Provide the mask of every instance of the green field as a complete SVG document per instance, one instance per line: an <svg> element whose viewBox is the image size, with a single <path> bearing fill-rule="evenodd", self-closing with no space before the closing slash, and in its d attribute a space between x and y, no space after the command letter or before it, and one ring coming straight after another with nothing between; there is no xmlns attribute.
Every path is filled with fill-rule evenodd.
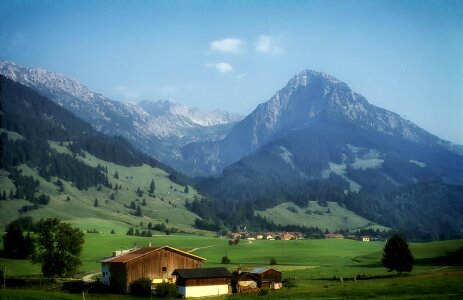
<svg viewBox="0 0 463 300"><path fill-rule="evenodd" d="M463 296L463 288L461 284L463 276L463 267L446 265L441 258L463 247L463 240L410 244L411 250L415 258L415 266L410 275L387 278L382 277L391 275L380 263L384 242L362 242L351 240L319 240L271 241L263 240L250 242L242 240L238 246L228 246L228 239L203 236L179 235L166 236L161 234L152 238L130 237L119 234L86 234L84 251L82 256L83 264L80 271L88 273L99 271L99 260L110 255L112 250L127 249L134 245L145 246L150 242L154 246L168 245L190 251L208 259L202 267L224 266L220 263L222 256L227 255L232 263L226 266L232 271L240 267L247 269L259 266L269 266L270 258L275 256L277 263L274 268L283 271L283 277L296 278L298 287L270 293L268 299L290 298L294 299L321 298L327 299L362 298L371 298L386 299L390 298L413 299L419 298L436 299L458 298ZM25 261L15 261L2 259L0 265L7 265L7 276L40 273L40 268ZM21 293L26 291L3 290L4 299L24 299ZM353 276L361 274L380 277L377 279L352 281ZM26 290L33 295L30 299L45 299L43 292ZM107 295L88 295L88 299L112 299ZM229 296L233 299L251 299L257 295ZM59 299L59 293L56 297L49 293L50 299Z"/></svg>

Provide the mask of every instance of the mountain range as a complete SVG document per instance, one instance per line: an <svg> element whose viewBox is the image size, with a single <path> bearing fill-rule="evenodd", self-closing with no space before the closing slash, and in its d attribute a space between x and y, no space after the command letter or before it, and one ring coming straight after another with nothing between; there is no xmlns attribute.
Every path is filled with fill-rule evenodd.
<svg viewBox="0 0 463 300"><path fill-rule="evenodd" d="M260 220L257 216L270 215L267 211L280 207L284 203L291 202L303 208L318 200L322 207L329 201L380 224L405 232L417 239L439 239L463 236L463 157L461 148L435 136L395 113L371 104L361 95L351 90L347 84L325 73L309 70L302 71L289 80L286 86L244 118L220 111L206 113L167 101L142 101L136 105L114 101L92 92L76 81L65 76L42 70L21 68L12 63L1 62L0 73L39 92L88 122L96 129L111 135L121 135L142 151L186 174L195 177L196 185L205 197L184 205L194 213L211 223L222 225L251 224L259 219L259 224L279 223L277 219Z"/></svg>
<svg viewBox="0 0 463 300"><path fill-rule="evenodd" d="M182 146L191 142L221 139L227 134L233 124L242 118L241 116L217 110L212 112L205 112L166 100L157 102L145 100L138 104L116 101L92 91L76 80L58 73L41 69L25 68L8 61L0 61L0 74L6 77L33 89L76 115L93 126L97 130L110 135L121 135L142 151L173 166L177 165L177 161L182 159L181 154L178 149Z"/></svg>

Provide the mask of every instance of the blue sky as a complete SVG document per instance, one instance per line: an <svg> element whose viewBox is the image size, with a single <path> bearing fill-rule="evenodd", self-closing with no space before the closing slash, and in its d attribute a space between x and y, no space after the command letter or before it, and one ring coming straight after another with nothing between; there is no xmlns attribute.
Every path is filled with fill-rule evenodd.
<svg viewBox="0 0 463 300"><path fill-rule="evenodd" d="M347 83L352 89L363 95L372 103L398 113L434 134L463 145L463 1L366 1L152 1L17 1L1 0L0 5L0 59L12 61L22 66L48 69L74 77L92 89L110 98L122 101L156 100L169 98L187 105L209 110L218 108L247 115L259 104L267 100L294 75L305 68L328 73Z"/></svg>

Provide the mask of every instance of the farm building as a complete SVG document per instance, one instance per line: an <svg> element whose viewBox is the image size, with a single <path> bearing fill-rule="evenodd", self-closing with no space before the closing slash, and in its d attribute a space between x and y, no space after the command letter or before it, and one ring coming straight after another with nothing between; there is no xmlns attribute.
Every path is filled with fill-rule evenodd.
<svg viewBox="0 0 463 300"><path fill-rule="evenodd" d="M258 286L260 282L260 281L259 277L248 272L241 272L240 270L234 272L231 281L232 292L235 293L249 293L258 292L259 290Z"/></svg>
<svg viewBox="0 0 463 300"><path fill-rule="evenodd" d="M370 241L370 237L368 236L362 236L361 238L363 242L369 242Z"/></svg>
<svg viewBox="0 0 463 300"><path fill-rule="evenodd" d="M101 261L101 282L123 292L128 292L131 283L136 280L143 277L147 277L153 280L153 283L158 283L164 281L169 281L173 283L174 279L171 275L175 269L187 269L200 268L202 263L207 259L169 246L161 247L149 247L141 248L119 256L109 258Z"/></svg>
<svg viewBox="0 0 463 300"><path fill-rule="evenodd" d="M172 275L176 277L176 283L180 294L184 297L193 297L216 296L229 294L229 285L231 274L226 268L219 267L217 268L191 269L178 269L174 271Z"/></svg>
<svg viewBox="0 0 463 300"><path fill-rule="evenodd" d="M278 289L282 288L282 272L279 271L271 268L256 268L252 270L249 273L253 275L259 279L258 284L258 288Z"/></svg>

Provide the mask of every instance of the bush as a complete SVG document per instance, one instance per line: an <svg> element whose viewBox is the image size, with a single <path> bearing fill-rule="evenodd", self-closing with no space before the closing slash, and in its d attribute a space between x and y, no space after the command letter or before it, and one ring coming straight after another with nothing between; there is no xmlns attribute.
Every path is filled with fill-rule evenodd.
<svg viewBox="0 0 463 300"><path fill-rule="evenodd" d="M228 256L223 256L221 262L222 260L222 264L227 264L231 263L230 258L229 260Z"/></svg>
<svg viewBox="0 0 463 300"><path fill-rule="evenodd" d="M258 294L260 295L258 296L263 296L268 295L269 291L268 289L264 288L260 290Z"/></svg>
<svg viewBox="0 0 463 300"><path fill-rule="evenodd" d="M295 278L284 278L282 282L284 287L288 288L297 287L297 284Z"/></svg>
<svg viewBox="0 0 463 300"><path fill-rule="evenodd" d="M132 295L139 296L147 296L151 295L151 279L145 277L135 280L130 286L130 292Z"/></svg>
<svg viewBox="0 0 463 300"><path fill-rule="evenodd" d="M159 284L156 287L156 296L163 298L170 297L170 298L175 297L177 297L178 293L178 290L176 284L164 282Z"/></svg>
<svg viewBox="0 0 463 300"><path fill-rule="evenodd" d="M275 257L271 257L270 261L270 265L277 265L277 261Z"/></svg>

